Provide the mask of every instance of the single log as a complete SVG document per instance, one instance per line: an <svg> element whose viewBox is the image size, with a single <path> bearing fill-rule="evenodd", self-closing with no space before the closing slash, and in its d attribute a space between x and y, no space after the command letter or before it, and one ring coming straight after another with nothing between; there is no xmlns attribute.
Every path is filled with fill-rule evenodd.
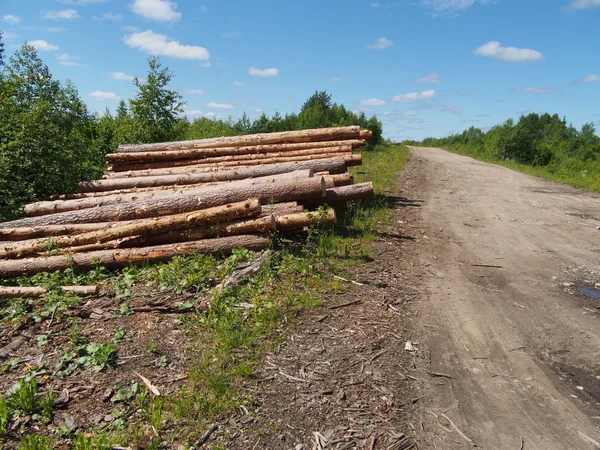
<svg viewBox="0 0 600 450"><path fill-rule="evenodd" d="M301 157L305 157L314 156L309 159L318 159L317 155L337 155L343 157L352 153L352 146L348 145L344 146L340 146L285 152L224 156L220 157L188 159L173 161L156 161L137 163L114 163L108 171L119 172L158 169L193 166L200 166L204 165L219 166L233 165L234 163L238 165L244 165L248 162L256 163L258 161L262 161L276 159L274 158L292 160Z"/></svg>
<svg viewBox="0 0 600 450"><path fill-rule="evenodd" d="M349 201L374 197L374 191L371 182L366 182L364 183L350 185L328 189L325 198L304 201L302 203L305 208L312 209L324 204L332 206L340 204L344 204Z"/></svg>
<svg viewBox="0 0 600 450"><path fill-rule="evenodd" d="M159 176L163 175L193 173L200 172L213 171L217 168L226 169L231 169L235 167L245 168L255 166L305 161L309 161L339 157L343 157L345 161L346 166L360 165L360 155L354 155L347 152L345 153L329 153L316 155L263 159L258 160L238 161L225 162L213 164L198 164L187 166L178 167L142 170L122 172L107 172L103 175L106 179L128 177Z"/></svg>
<svg viewBox="0 0 600 450"><path fill-rule="evenodd" d="M19 241L52 236L58 236L76 233L80 233L104 229L115 224L113 223L83 223L79 224L52 225L32 227L21 227L0 229L0 241Z"/></svg>
<svg viewBox="0 0 600 450"><path fill-rule="evenodd" d="M354 154L349 157L345 157L345 163L347 167L358 166L362 165L362 155L360 154Z"/></svg>
<svg viewBox="0 0 600 450"><path fill-rule="evenodd" d="M100 264L110 269L126 267L130 265L165 261L177 256L195 253L217 253L230 254L234 249L243 248L254 251L259 251L270 247L271 243L269 239L264 237L251 235L241 235L183 243L133 249L105 250L93 252L14 260L0 260L0 278L10 278L33 275L42 272L50 272L74 267L80 269L90 269Z"/></svg>
<svg viewBox="0 0 600 450"><path fill-rule="evenodd" d="M200 193L205 189L214 189L216 185L201 185L188 191L174 191L160 190L142 193L124 194L118 194L100 197L66 200L60 200L34 203L24 206L28 216L33 217L98 207L102 206L135 202L141 202L154 199L170 197L177 195L183 195L192 191L196 194ZM243 189L247 186L259 185L266 183L276 183L285 179L302 179L312 177L314 173L310 170L303 170L290 173L280 174L246 180L236 180L228 184L228 189Z"/></svg>
<svg viewBox="0 0 600 450"><path fill-rule="evenodd" d="M332 173L345 172L345 162L343 158L332 158L289 163L230 170L218 172L208 172L200 171L196 173L189 171L192 173L161 176L148 176L136 178L126 178L99 180L80 183L78 187L78 192L100 192L121 189L150 187L174 185L184 185L254 178L291 172L293 171L311 169L316 172L321 171L328 171ZM127 177L126 173L120 176Z"/></svg>
<svg viewBox="0 0 600 450"><path fill-rule="evenodd" d="M0 286L0 299L15 298L39 298L44 296L49 291L42 287L10 287ZM82 297L93 296L98 295L100 288L96 285L89 286L64 286L60 289L65 292L69 292Z"/></svg>
<svg viewBox="0 0 600 450"><path fill-rule="evenodd" d="M351 184L351 178L350 174L346 172L346 173L342 174L330 175L325 175L324 178L328 189L330 188L344 186Z"/></svg>
<svg viewBox="0 0 600 450"><path fill-rule="evenodd" d="M209 158L227 156L260 154L289 153L306 150L321 149L342 146L351 146L353 150L366 144L364 140L343 140L337 141L263 145L239 147L212 148L202 149L167 151L116 153L106 155L106 159L110 163L156 162L161 161L170 161L190 159Z"/></svg>
<svg viewBox="0 0 600 450"><path fill-rule="evenodd" d="M267 215L267 216L256 219L217 224L209 226L195 227L189 229L172 231L164 233L142 236L120 243L120 247L136 247L160 245L219 237L248 234L255 234L275 231L276 227L276 221L274 215Z"/></svg>
<svg viewBox="0 0 600 450"><path fill-rule="evenodd" d="M227 185L191 190L166 197L153 198L149 200L104 206L37 217L31 217L9 222L0 223L0 228L33 227L44 225L61 225L67 223L92 223L140 219L189 212L241 201L250 198L257 198L264 203L306 200L312 198L321 198L325 196L325 183L322 177L313 177L304 179L283 179L275 183L269 182L257 183L253 185L246 185L240 188L232 188Z"/></svg>
<svg viewBox="0 0 600 450"><path fill-rule="evenodd" d="M363 139L367 141L371 140L373 135L372 131L368 130L361 130L359 134L360 135L360 139Z"/></svg>
<svg viewBox="0 0 600 450"><path fill-rule="evenodd" d="M334 209L330 209L324 214L316 212L304 212L281 215L276 215L276 227L277 231L284 232L297 231L309 226L317 225L336 224L336 215Z"/></svg>
<svg viewBox="0 0 600 450"><path fill-rule="evenodd" d="M343 127L315 129L269 133L229 137L214 138L173 142L148 144L132 144L119 146L118 152L140 152L174 150L181 150L205 148L218 148L273 144L313 142L331 141L353 139L360 139L360 127L356 126Z"/></svg>
<svg viewBox="0 0 600 450"><path fill-rule="evenodd" d="M11 258L38 253L48 248L62 248L82 246L92 244L97 244L145 234L160 234L168 231L208 224L230 221L237 218L243 218L261 214L261 206L258 199L254 198L240 202L182 214L152 218L103 230L94 231L78 235L58 237L40 240L32 243L18 243L10 247L6 247L0 250L0 258Z"/></svg>
<svg viewBox="0 0 600 450"><path fill-rule="evenodd" d="M283 203L271 204L263 205L262 208L263 214L282 214L283 211L290 212L300 212L304 209L296 202L285 202Z"/></svg>

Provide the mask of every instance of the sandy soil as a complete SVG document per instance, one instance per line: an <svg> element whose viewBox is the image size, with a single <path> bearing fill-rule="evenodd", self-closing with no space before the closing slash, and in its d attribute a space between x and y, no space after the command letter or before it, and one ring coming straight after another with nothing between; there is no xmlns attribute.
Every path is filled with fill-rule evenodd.
<svg viewBox="0 0 600 450"><path fill-rule="evenodd" d="M598 302L579 293L577 286L593 287L600 279L600 196L525 175L511 170L432 148L412 148L414 156L411 165L423 202L421 215L428 239L420 250L421 267L428 273L421 288L424 294L416 308L420 314L415 330L420 333L420 350L428 355L430 362L429 372L446 374L445 383L430 384L421 411L425 426L417 434L417 440L426 443L425 448L470 448L469 441L484 449L591 449L600 447L600 329ZM452 421L440 426L441 412Z"/></svg>

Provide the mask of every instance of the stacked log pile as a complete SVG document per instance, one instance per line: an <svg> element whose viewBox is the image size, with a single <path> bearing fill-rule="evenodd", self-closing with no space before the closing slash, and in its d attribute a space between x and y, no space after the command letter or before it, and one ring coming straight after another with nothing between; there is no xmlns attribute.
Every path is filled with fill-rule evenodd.
<svg viewBox="0 0 600 450"><path fill-rule="evenodd" d="M40 272L76 267L87 269L99 263L109 268L119 268L132 264L167 260L177 255L220 252L226 255L237 248L260 250L270 247L269 232L296 232L317 223L336 223L335 209L343 209L349 201L374 195L371 183L355 184L346 167L361 164L361 155L352 153L371 137L371 133L353 126L150 144L121 145L116 153L107 155L109 166L102 179L79 183L77 194L25 205L26 218L0 224L0 278L27 276ZM332 208L317 215L314 210L325 203Z"/></svg>

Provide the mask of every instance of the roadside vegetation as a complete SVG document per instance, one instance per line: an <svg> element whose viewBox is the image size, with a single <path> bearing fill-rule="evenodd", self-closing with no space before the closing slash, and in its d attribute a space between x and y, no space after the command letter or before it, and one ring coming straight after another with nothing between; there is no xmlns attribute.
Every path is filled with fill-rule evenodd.
<svg viewBox="0 0 600 450"><path fill-rule="evenodd" d="M600 192L600 141L593 123L587 123L579 131L555 114L530 114L521 118L516 123L511 119L485 133L480 129L473 127L458 134L439 139L431 138L411 144L434 147L443 147L453 152L498 164L536 176L577 187Z"/></svg>

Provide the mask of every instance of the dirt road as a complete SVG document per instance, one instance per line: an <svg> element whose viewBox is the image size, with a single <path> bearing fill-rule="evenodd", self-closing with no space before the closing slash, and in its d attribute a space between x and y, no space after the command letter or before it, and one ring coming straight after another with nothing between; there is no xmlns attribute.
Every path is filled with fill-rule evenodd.
<svg viewBox="0 0 600 450"><path fill-rule="evenodd" d="M600 196L543 180L433 148L413 148L412 170L417 182L426 243L421 248L421 262L425 270L422 299L418 305L419 319L414 328L421 331L419 351L429 354L431 372L452 377L435 377L440 383L431 383L421 410L424 422L416 437L429 448L470 448L469 440L483 449L600 449L600 324L600 303L579 293L577 286L594 287L600 277ZM443 412L451 422L440 428L438 419Z"/></svg>

